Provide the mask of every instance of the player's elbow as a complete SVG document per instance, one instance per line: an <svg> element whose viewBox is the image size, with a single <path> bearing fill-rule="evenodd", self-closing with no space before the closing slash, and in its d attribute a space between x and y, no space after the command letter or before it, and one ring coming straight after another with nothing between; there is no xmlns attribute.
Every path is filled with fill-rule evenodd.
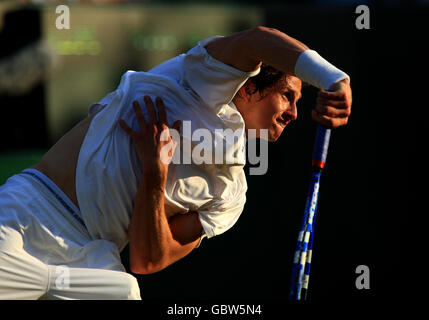
<svg viewBox="0 0 429 320"><path fill-rule="evenodd" d="M248 33L249 39L250 39L254 42L259 42L261 38L262 39L267 39L265 38L269 35L281 33L280 31L276 29L263 26L258 26L249 30Z"/></svg>
<svg viewBox="0 0 429 320"><path fill-rule="evenodd" d="M279 30L262 26L258 26L244 32L241 38L241 45L246 55L250 55L253 60L259 63L262 59L266 46L270 41L270 39L277 38L282 34Z"/></svg>
<svg viewBox="0 0 429 320"><path fill-rule="evenodd" d="M261 55L266 53L267 50L272 50L275 48L293 48L301 51L309 49L306 45L296 39L281 31L277 29L263 26L257 26L252 29L248 30L246 34L246 43L248 43L248 46L252 46L250 52L256 52Z"/></svg>
<svg viewBox="0 0 429 320"><path fill-rule="evenodd" d="M130 260L130 268L133 273L138 274L150 274L155 273L165 268L168 264L166 260L166 256L159 253L156 255L149 255L144 253L148 251L142 248L137 248L134 246L130 246L129 256Z"/></svg>
<svg viewBox="0 0 429 320"><path fill-rule="evenodd" d="M267 33L267 32L278 31L275 29L263 26L258 26L253 28L249 30L251 32L258 35L261 34L263 35Z"/></svg>
<svg viewBox="0 0 429 320"><path fill-rule="evenodd" d="M164 264L159 262L143 261L132 261L132 258L130 261L130 267L131 271L135 274L152 274L160 271L165 268Z"/></svg>
<svg viewBox="0 0 429 320"><path fill-rule="evenodd" d="M246 49L248 49L252 46L258 46L260 39L264 39L265 35L266 36L270 29L264 26L257 26L244 32L244 36L242 38L244 44L246 44Z"/></svg>
<svg viewBox="0 0 429 320"><path fill-rule="evenodd" d="M130 265L131 272L135 274L139 274L143 275L152 274L157 272L161 270L159 269L157 269L146 266L132 266Z"/></svg>

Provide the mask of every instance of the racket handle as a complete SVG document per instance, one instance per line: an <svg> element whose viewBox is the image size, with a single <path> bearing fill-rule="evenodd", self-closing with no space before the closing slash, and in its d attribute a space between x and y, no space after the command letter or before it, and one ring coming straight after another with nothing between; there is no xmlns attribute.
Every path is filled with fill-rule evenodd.
<svg viewBox="0 0 429 320"><path fill-rule="evenodd" d="M320 169L324 168L327 156L329 144L330 139L331 129L327 128L320 124L318 124L313 154L312 165Z"/></svg>

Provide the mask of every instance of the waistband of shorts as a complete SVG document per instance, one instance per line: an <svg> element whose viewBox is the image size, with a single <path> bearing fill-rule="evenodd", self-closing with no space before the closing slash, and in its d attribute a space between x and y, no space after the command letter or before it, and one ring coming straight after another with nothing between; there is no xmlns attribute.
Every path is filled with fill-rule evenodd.
<svg viewBox="0 0 429 320"><path fill-rule="evenodd" d="M41 172L35 169L30 168L22 171L19 173L29 176L34 179L40 183L57 199L70 215L86 229L86 226L82 218L81 213L79 209L70 199L54 182Z"/></svg>

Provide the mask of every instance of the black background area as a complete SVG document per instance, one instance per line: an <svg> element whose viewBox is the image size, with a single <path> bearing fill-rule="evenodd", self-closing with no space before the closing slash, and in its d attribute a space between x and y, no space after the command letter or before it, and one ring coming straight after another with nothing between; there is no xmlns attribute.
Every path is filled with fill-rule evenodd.
<svg viewBox="0 0 429 320"><path fill-rule="evenodd" d="M353 91L353 110L348 126L333 130L326 168L322 176L310 282L309 301L389 301L393 299L414 299L409 286L419 282L413 280L410 249L415 243L410 222L418 218L415 193L417 189L416 138L423 107L418 74L422 69L424 50L423 30L427 30L428 11L423 8L385 8L371 7L371 19L370 30L358 30L355 26L356 14L352 8L265 7L267 26L277 28L302 41L350 75ZM270 144L268 173L261 176L248 176L247 203L241 217L231 230L212 239L206 240L187 257L157 274L138 276L143 299L256 299L260 301L286 301L297 234L304 208L311 170L311 157L316 125L310 116L317 92L313 87L303 88L303 97L298 106L298 121L290 125L278 142ZM356 289L356 267L364 264L370 268L370 290Z"/></svg>

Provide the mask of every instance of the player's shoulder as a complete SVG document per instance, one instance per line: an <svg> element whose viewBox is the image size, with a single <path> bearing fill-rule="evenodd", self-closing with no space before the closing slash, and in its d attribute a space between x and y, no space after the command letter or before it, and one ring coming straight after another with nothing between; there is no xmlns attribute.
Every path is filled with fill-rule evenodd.
<svg viewBox="0 0 429 320"><path fill-rule="evenodd" d="M158 84L159 85L166 85L166 84L170 85L173 83L177 82L172 74L167 74L150 72L129 70L122 75L118 88L123 92L128 92L131 90L137 89L140 87L144 86L146 87L151 84L154 85Z"/></svg>
<svg viewBox="0 0 429 320"><path fill-rule="evenodd" d="M148 72L152 74L172 75L176 75L182 73L183 67L183 61L185 54L181 54L179 55L174 57L161 63L154 67L149 70Z"/></svg>

